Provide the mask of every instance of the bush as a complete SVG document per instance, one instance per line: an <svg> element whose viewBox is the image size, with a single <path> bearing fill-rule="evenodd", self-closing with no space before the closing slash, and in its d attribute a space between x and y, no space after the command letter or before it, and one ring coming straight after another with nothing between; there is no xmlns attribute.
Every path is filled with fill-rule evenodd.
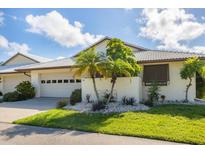
<svg viewBox="0 0 205 154"><path fill-rule="evenodd" d="M105 100L109 100L108 99L110 95L111 94L107 91L106 91L103 96L104 101ZM111 102L115 102L115 99L113 95L112 94L110 101Z"/></svg>
<svg viewBox="0 0 205 154"><path fill-rule="evenodd" d="M22 82L16 86L16 91L19 93L21 101L22 100L24 100L33 98L35 95L35 89L29 81L24 81Z"/></svg>
<svg viewBox="0 0 205 154"><path fill-rule="evenodd" d="M82 98L81 97L81 89L77 89L73 91L70 97L70 103L71 105L75 105L76 103L81 102Z"/></svg>
<svg viewBox="0 0 205 154"><path fill-rule="evenodd" d="M165 95L161 95L161 99L163 103L164 102L166 97Z"/></svg>
<svg viewBox="0 0 205 154"><path fill-rule="evenodd" d="M135 105L133 104L137 101L136 100L134 97L127 98L125 95L122 99L123 106L124 105Z"/></svg>
<svg viewBox="0 0 205 154"><path fill-rule="evenodd" d="M91 102L90 97L91 99L91 95L87 94L86 97L87 104L88 103L90 103Z"/></svg>
<svg viewBox="0 0 205 154"><path fill-rule="evenodd" d="M159 95L159 89L160 91L159 87L155 81L154 83L152 83L148 90L148 95L149 101L153 102L158 101L159 97L160 93Z"/></svg>
<svg viewBox="0 0 205 154"><path fill-rule="evenodd" d="M105 109L106 105L106 102L104 101L100 101L98 102L93 104L92 107L92 111L98 111L104 109Z"/></svg>
<svg viewBox="0 0 205 154"><path fill-rule="evenodd" d="M152 101L148 100L145 101L141 103L145 105L147 106L152 107L154 106L152 105L154 105Z"/></svg>
<svg viewBox="0 0 205 154"><path fill-rule="evenodd" d="M68 105L68 100L64 99L66 100L61 100L57 102L56 107L57 108L62 108L67 105Z"/></svg>
<svg viewBox="0 0 205 154"><path fill-rule="evenodd" d="M4 95L3 94L0 90L0 96Z"/></svg>
<svg viewBox="0 0 205 154"><path fill-rule="evenodd" d="M12 102L21 100L20 97L19 93L16 91L12 92L11 92L4 94L3 99L3 101L8 102Z"/></svg>

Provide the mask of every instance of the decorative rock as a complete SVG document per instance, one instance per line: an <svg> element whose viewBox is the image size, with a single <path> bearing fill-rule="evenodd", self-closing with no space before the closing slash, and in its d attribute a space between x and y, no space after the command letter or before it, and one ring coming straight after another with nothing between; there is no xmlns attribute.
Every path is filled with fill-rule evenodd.
<svg viewBox="0 0 205 154"><path fill-rule="evenodd" d="M98 111L95 112L106 113L118 113L132 111L142 111L147 110L150 108L142 104L128 105L122 105L122 103L118 102L114 102L116 103L108 103L110 104L106 105L106 108L102 110ZM92 109L92 103L88 103L82 102L81 103L77 103L77 104L73 106L69 105L65 107L65 109L78 110L76 111L85 112L94 112L90 110Z"/></svg>

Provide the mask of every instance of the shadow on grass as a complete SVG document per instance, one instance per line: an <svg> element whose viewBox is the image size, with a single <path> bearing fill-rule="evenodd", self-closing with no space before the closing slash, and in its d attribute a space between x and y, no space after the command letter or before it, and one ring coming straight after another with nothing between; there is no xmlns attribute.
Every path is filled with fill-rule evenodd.
<svg viewBox="0 0 205 154"><path fill-rule="evenodd" d="M45 118L40 117L36 116L36 118L32 118L24 121L17 121L13 123L19 124L23 124L23 125L18 125L6 130L1 133L0 134L1 135L6 135L10 137L12 137L16 135L29 135L34 133L41 134L51 134L49 133L56 134L61 134L66 132L58 129L41 130L40 127L26 128L29 126L23 126L25 125L46 127L49 128L60 128L74 130L80 130L78 131L74 131L69 135L75 135L73 136L79 135L83 135L84 133L91 132L99 132L100 129L110 124L109 118L118 118L116 119L123 117L123 115L119 114L107 114L93 113L91 114L75 112L70 114L66 114L67 110L64 110L58 109L57 112L52 114L52 117L49 117L50 115L46 113ZM61 112L65 112L65 114L59 116L60 111ZM80 131L88 131L86 132L78 132Z"/></svg>

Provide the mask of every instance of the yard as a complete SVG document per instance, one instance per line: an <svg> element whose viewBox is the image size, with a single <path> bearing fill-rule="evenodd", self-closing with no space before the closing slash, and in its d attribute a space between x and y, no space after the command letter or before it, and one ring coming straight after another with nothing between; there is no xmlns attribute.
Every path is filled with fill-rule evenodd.
<svg viewBox="0 0 205 154"><path fill-rule="evenodd" d="M70 110L56 109L51 110L47 112L42 113L22 119L16 121L13 123L20 124L33 125L37 126L62 128L78 130L96 132L110 134L124 135L158 139L163 140L196 144L205 144L205 106L189 105L161 105L163 106L152 107L149 111L137 112L131 112L110 114L90 113L88 114Z"/></svg>

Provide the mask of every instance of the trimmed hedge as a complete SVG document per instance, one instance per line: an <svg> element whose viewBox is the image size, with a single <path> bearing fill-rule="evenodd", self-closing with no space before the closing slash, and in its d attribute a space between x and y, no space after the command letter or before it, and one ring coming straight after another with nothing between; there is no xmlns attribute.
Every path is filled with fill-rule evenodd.
<svg viewBox="0 0 205 154"><path fill-rule="evenodd" d="M8 102L12 102L19 101L20 100L20 96L18 92L16 91L12 92L11 92L4 94L3 99L3 101Z"/></svg>

